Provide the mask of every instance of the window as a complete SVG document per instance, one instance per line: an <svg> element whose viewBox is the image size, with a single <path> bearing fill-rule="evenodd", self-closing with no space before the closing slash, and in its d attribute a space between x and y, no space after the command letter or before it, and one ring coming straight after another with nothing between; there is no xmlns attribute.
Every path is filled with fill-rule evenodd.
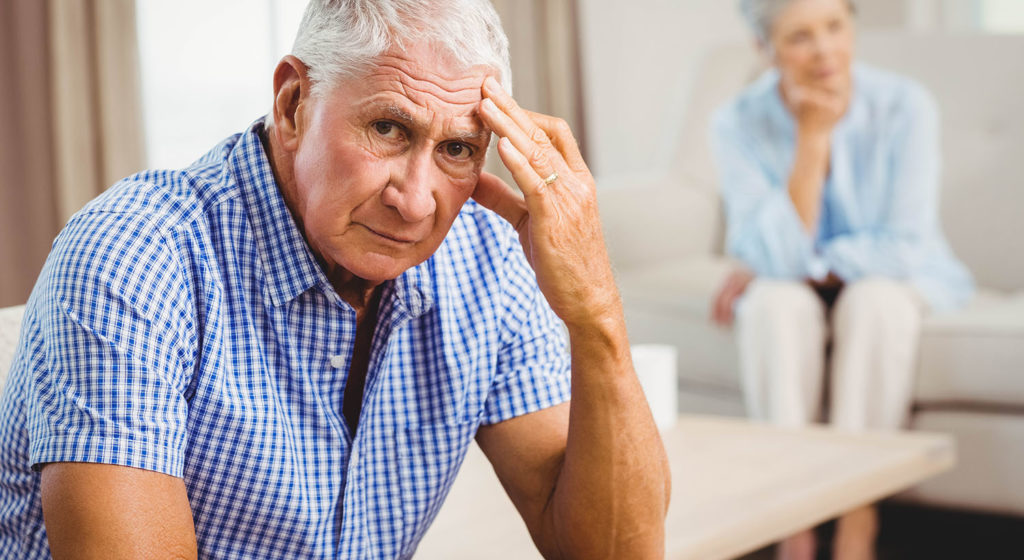
<svg viewBox="0 0 1024 560"><path fill-rule="evenodd" d="M306 0L137 0L137 19L148 166L154 168L176 168L188 165L225 137L243 130L248 124L268 111L272 101L272 74L278 60L290 50Z"/></svg>
<svg viewBox="0 0 1024 560"><path fill-rule="evenodd" d="M1000 33L1024 33L1024 0L981 0L980 13L980 25L985 31Z"/></svg>

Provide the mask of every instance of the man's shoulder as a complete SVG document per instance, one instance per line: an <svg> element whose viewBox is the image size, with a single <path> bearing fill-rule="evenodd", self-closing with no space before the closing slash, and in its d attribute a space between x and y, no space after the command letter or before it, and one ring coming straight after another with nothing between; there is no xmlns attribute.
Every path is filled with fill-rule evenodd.
<svg viewBox="0 0 1024 560"><path fill-rule="evenodd" d="M37 287L65 297L80 297L106 286L119 292L136 294L140 297L158 296L152 289L171 280L187 284L192 264L205 252L203 241L217 215L212 209L233 196L234 186L227 169L227 156L233 143L230 137L187 168L172 170L150 169L124 178L73 215L55 239Z"/></svg>
<svg viewBox="0 0 1024 560"><path fill-rule="evenodd" d="M228 157L238 135L225 140L187 167L179 169L147 169L129 176L117 182L108 190L85 206L77 215L112 213L137 215L141 219L170 227L177 223L187 223L199 220L208 209L233 196L236 189L228 167Z"/></svg>

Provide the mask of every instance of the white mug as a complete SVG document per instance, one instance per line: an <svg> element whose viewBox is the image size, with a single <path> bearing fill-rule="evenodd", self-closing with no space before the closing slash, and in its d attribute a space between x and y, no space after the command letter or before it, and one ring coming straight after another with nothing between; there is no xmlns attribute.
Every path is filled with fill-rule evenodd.
<svg viewBox="0 0 1024 560"><path fill-rule="evenodd" d="M633 364L657 426L662 430L670 428L676 423L678 414L677 357L677 350L674 346L655 344L640 344L631 347Z"/></svg>

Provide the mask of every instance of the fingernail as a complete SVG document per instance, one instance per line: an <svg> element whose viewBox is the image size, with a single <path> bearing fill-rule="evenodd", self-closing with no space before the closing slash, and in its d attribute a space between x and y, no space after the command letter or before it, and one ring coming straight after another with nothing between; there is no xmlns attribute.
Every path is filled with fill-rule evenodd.
<svg viewBox="0 0 1024 560"><path fill-rule="evenodd" d="M497 108L493 101L489 98L483 98L482 105L485 110L489 112L497 111Z"/></svg>
<svg viewBox="0 0 1024 560"><path fill-rule="evenodd" d="M497 81L493 76L488 76L484 82L485 88L496 91L503 91L500 85Z"/></svg>

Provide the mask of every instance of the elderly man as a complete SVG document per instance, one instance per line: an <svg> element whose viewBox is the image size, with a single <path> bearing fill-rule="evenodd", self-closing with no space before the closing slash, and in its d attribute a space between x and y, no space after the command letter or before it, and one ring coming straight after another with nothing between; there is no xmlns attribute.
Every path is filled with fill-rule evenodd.
<svg viewBox="0 0 1024 560"><path fill-rule="evenodd" d="M508 80L507 43L493 8L484 0L312 0L292 52L275 68L272 112L181 171L145 171L123 181L78 213L59 236L27 307L23 338L2 403L0 558L329 558L409 558L444 499L472 438L482 447L544 556L554 558L648 558L661 556L669 480L665 455L632 366L619 302L599 228L593 181L564 122L520 109L499 83ZM499 136L498 151L522 194L481 170L491 132Z"/></svg>

